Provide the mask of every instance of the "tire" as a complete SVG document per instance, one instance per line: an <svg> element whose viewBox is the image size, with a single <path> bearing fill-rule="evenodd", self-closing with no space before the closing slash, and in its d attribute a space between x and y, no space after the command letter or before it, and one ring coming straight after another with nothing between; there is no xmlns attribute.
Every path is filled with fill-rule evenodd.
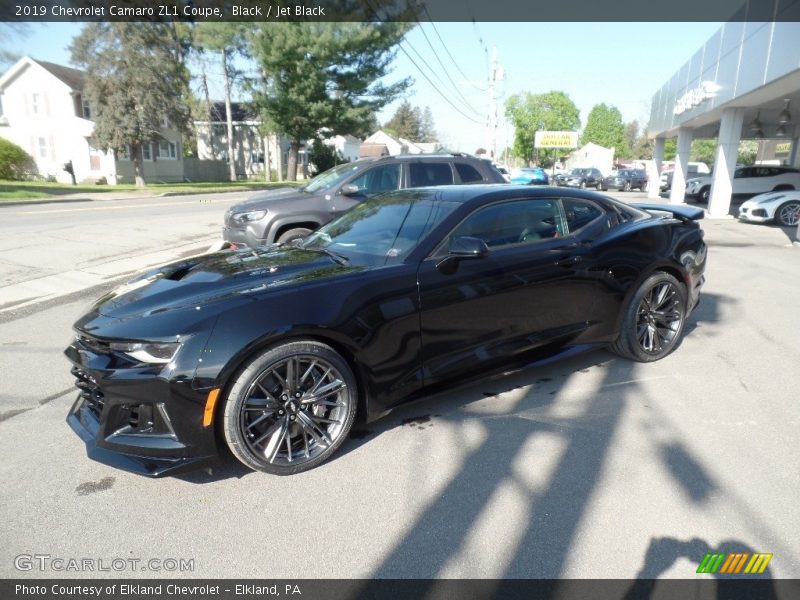
<svg viewBox="0 0 800 600"><path fill-rule="evenodd" d="M311 229L300 227L296 228L293 228L286 231L279 236L276 243L284 243L288 242L293 239L299 238L303 238L309 235L312 231Z"/></svg>
<svg viewBox="0 0 800 600"><path fill-rule="evenodd" d="M581 181L580 186L581 189L586 189L586 183L585 181Z"/></svg>
<svg viewBox="0 0 800 600"><path fill-rule="evenodd" d="M345 360L329 346L311 340L289 342L266 350L252 359L236 378L228 394L224 409L223 430L225 441L236 458L251 469L278 475L289 475L312 469L327 460L347 438L357 410L357 389L354 375Z"/></svg>
<svg viewBox="0 0 800 600"><path fill-rule="evenodd" d="M600 191L606 191L606 189L603 183L599 183L597 189Z"/></svg>
<svg viewBox="0 0 800 600"><path fill-rule="evenodd" d="M776 224L787 227L792 226L797 226L800 221L800 201L790 201L781 205L775 212L774 220Z"/></svg>
<svg viewBox="0 0 800 600"><path fill-rule="evenodd" d="M626 192L630 192L632 188L631 189L631 185L630 181L626 181L623 187L623 191Z"/></svg>
<svg viewBox="0 0 800 600"><path fill-rule="evenodd" d="M611 346L612 351L628 359L640 362L650 362L661 359L670 353L677 345L683 330L686 316L687 296L685 286L668 273L658 271L649 276L640 286L630 299L624 310L620 334L617 340Z"/></svg>
<svg viewBox="0 0 800 600"><path fill-rule="evenodd" d="M706 204L709 202L710 192L710 186L705 186L699 191L698 198L698 202Z"/></svg>

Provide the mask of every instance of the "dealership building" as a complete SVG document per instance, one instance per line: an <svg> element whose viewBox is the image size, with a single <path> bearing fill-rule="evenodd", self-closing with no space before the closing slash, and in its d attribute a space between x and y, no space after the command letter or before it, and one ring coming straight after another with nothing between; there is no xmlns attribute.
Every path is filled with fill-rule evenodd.
<svg viewBox="0 0 800 600"><path fill-rule="evenodd" d="M782 11L797 6L795 0L764 0L760 7L772 6L773 22L728 22L709 39L655 94L652 101L649 132L655 139L654 159L659 168L667 138L678 138L670 202L683 203L691 141L695 139L717 139L717 145L708 210L709 216L721 217L729 214L733 179L740 140L748 139L762 140L760 159L796 167L800 166L799 138L800 131L800 22L788 22ZM764 157L764 149L772 151L771 156Z"/></svg>

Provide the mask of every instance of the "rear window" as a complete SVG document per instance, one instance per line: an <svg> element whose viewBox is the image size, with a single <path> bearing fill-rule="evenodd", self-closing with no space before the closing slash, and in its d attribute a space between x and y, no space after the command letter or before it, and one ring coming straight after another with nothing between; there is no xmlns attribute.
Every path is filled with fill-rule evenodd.
<svg viewBox="0 0 800 600"><path fill-rule="evenodd" d="M455 166L462 183L470 183L483 181L483 178L479 171L472 166L464 163L455 163Z"/></svg>
<svg viewBox="0 0 800 600"><path fill-rule="evenodd" d="M409 187L416 187L435 186L453 184L453 174L449 163L430 163L409 163Z"/></svg>

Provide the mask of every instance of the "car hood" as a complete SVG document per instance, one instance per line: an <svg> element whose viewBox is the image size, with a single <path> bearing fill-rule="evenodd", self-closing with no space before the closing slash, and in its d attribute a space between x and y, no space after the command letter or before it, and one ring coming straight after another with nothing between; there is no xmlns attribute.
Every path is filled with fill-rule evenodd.
<svg viewBox="0 0 800 600"><path fill-rule="evenodd" d="M286 202L289 203L301 199L309 198L312 194L295 187L288 187L274 190L269 190L255 194L244 201L233 205L229 210L231 214L246 212L253 210L267 209L273 204Z"/></svg>
<svg viewBox="0 0 800 600"><path fill-rule="evenodd" d="M350 272L362 270L363 267L346 266L335 263L331 257L313 251L289 247L278 249L227 251L193 257L145 272L100 299L93 307L93 311L105 317L128 320L144 318L182 310L199 311L221 301L253 297L279 288L322 280Z"/></svg>

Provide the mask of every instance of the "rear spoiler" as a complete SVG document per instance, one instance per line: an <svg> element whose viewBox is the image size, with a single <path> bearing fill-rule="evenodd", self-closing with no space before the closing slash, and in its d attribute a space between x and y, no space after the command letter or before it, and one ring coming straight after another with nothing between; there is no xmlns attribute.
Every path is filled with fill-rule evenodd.
<svg viewBox="0 0 800 600"><path fill-rule="evenodd" d="M630 203L635 208L647 211L655 211L665 213L671 213L673 217L683 221L698 220L703 219L705 213L703 209L691 206L680 204L668 204Z"/></svg>

